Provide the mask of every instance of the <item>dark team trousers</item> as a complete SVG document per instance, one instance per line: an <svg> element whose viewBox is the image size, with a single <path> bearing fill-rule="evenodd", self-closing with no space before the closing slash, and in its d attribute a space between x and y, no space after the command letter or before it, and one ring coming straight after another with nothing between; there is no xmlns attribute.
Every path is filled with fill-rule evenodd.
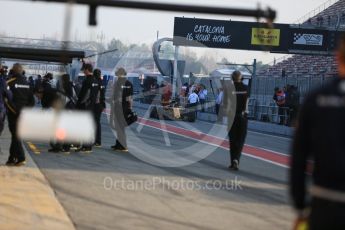
<svg viewBox="0 0 345 230"><path fill-rule="evenodd" d="M221 105L220 104L216 104L215 107L217 118L217 122L222 122L223 120L223 114L221 110Z"/></svg>
<svg viewBox="0 0 345 230"><path fill-rule="evenodd" d="M247 117L241 114L239 115L235 115L234 121L231 128L229 133L230 149L230 156L231 162L234 160L240 160L241 154L244 144L247 132L247 128L248 122Z"/></svg>
<svg viewBox="0 0 345 230"><path fill-rule="evenodd" d="M115 115L114 119L115 123L115 129L117 136L116 144L118 147L127 148L127 140L126 136L125 129L127 126L126 119L125 121L125 116L128 114L129 110L127 105L117 105L114 107L119 109L115 110Z"/></svg>
<svg viewBox="0 0 345 230"><path fill-rule="evenodd" d="M70 150L71 144L66 143L62 142L55 142L52 141L51 140L50 145L52 148L53 149L59 151L63 150L68 151Z"/></svg>
<svg viewBox="0 0 345 230"><path fill-rule="evenodd" d="M25 160L25 155L21 140L17 138L17 129L18 117L10 113L8 113L8 123L9 129L11 133L11 138L10 153L9 160L13 160L17 159L18 161Z"/></svg>
<svg viewBox="0 0 345 230"><path fill-rule="evenodd" d="M104 108L103 107L101 104L96 104L93 113L94 117L96 126L95 139L95 143L100 144L101 144L101 116Z"/></svg>
<svg viewBox="0 0 345 230"><path fill-rule="evenodd" d="M313 198L311 206L311 213L309 219L310 230L326 230L330 229L335 230L345 230L345 203L340 203L326 200L317 198Z"/></svg>
<svg viewBox="0 0 345 230"><path fill-rule="evenodd" d="M215 105L216 115L219 115L220 108L220 104L217 104Z"/></svg>
<svg viewBox="0 0 345 230"><path fill-rule="evenodd" d="M205 110L205 104L206 100L204 99L200 99L200 103L201 111L204 112Z"/></svg>
<svg viewBox="0 0 345 230"><path fill-rule="evenodd" d="M278 109L279 123L279 124L283 124L281 125L285 124L285 108L283 106L279 106Z"/></svg>
<svg viewBox="0 0 345 230"><path fill-rule="evenodd" d="M194 112L195 117L197 117L198 103L188 103L186 107L190 109L191 111L189 116L193 116L192 112L193 114Z"/></svg>
<svg viewBox="0 0 345 230"><path fill-rule="evenodd" d="M85 105L81 105L78 109L82 111L91 113L91 114L95 121L95 119L94 106L90 106L90 108L85 107ZM94 143L82 143L81 146L83 148L85 148L91 150Z"/></svg>

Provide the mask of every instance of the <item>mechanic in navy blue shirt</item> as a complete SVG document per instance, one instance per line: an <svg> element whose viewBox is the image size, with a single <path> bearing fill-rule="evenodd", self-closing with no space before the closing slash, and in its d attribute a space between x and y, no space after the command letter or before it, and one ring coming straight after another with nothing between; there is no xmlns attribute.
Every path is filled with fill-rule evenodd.
<svg viewBox="0 0 345 230"><path fill-rule="evenodd" d="M345 37L342 37L336 54L338 65L338 70L339 76L333 79L321 88L314 91L307 97L301 109L298 120L293 145L290 178L290 190L292 197L294 207L298 210L299 217L297 222L308 219L311 230L325 229L340 230L345 229L345 141L344 137L345 127ZM306 177L306 172L308 163L308 159L312 159L314 163L312 173L312 181L311 186L307 186Z"/></svg>

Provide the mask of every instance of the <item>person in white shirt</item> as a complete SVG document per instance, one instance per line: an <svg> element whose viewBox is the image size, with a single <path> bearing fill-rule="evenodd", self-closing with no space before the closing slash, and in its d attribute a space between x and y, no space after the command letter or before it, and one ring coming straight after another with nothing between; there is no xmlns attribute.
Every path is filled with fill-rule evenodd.
<svg viewBox="0 0 345 230"><path fill-rule="evenodd" d="M204 105L206 101L206 97L208 92L205 86L203 84L202 87L199 93L199 97L201 106L201 111L204 112L205 110Z"/></svg>
<svg viewBox="0 0 345 230"><path fill-rule="evenodd" d="M223 90L224 89L220 88L216 99L216 113L219 119L219 115L220 107L222 105L223 101Z"/></svg>
<svg viewBox="0 0 345 230"><path fill-rule="evenodd" d="M195 115L195 119L197 115L197 108L199 101L200 101L198 96L194 90L189 96L188 99L188 103L187 107L193 111L190 113L194 113Z"/></svg>
<svg viewBox="0 0 345 230"><path fill-rule="evenodd" d="M196 105L200 100L199 101L199 97L195 92L194 90L189 96L188 98L188 102L190 105L194 104Z"/></svg>

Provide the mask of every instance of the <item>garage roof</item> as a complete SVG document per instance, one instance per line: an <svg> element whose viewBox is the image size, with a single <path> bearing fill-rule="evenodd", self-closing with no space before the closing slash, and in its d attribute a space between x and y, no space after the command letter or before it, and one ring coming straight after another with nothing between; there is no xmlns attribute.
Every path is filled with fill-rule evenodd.
<svg viewBox="0 0 345 230"><path fill-rule="evenodd" d="M31 48L9 47L0 47L0 58L9 59L27 60L36 61L56 62L63 63L72 63L72 58L76 58L80 59L85 57L85 51L67 50L50 49L36 48Z"/></svg>

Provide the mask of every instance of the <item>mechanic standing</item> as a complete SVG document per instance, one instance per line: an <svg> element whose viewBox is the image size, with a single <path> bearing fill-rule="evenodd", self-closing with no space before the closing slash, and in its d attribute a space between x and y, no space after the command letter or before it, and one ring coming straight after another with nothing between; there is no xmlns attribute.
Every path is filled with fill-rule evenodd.
<svg viewBox="0 0 345 230"><path fill-rule="evenodd" d="M309 223L309 230L315 230L324 229L341 230L345 229L345 143L344 139L345 121L345 35L340 40L336 54L338 65L338 77L331 80L321 88L314 91L307 96L300 111L293 143L290 176L290 190L294 206L298 212L298 217L296 226L303 221ZM313 160L313 171L308 166L309 159ZM306 177L306 172L312 173L312 177ZM305 179L312 179L311 185Z"/></svg>
<svg viewBox="0 0 345 230"><path fill-rule="evenodd" d="M91 64L87 63L85 64L84 64L82 69L85 75L85 78L82 84L82 85L81 89L78 95L77 108L78 109L89 112L94 117L95 117L94 110L98 93L100 89L98 81L93 75L93 67ZM95 143L83 143L81 148L80 148L75 151L80 152L92 152L92 145Z"/></svg>
<svg viewBox="0 0 345 230"><path fill-rule="evenodd" d="M94 115L96 126L96 131L94 147L101 147L101 116L103 111L106 107L105 100L105 86L103 85L103 81L100 69L95 69L93 73L93 74L95 78L98 82L99 86L99 90L97 94L96 100L94 108Z"/></svg>
<svg viewBox="0 0 345 230"><path fill-rule="evenodd" d="M248 125L247 116L248 89L247 86L243 84L242 80L242 76L240 71L234 71L232 74L232 79L234 83L235 88L236 102L237 100L234 120L229 132L230 152L230 164L229 168L234 170L238 170L240 161L241 154L244 144L247 132L247 123Z"/></svg>
<svg viewBox="0 0 345 230"><path fill-rule="evenodd" d="M17 63L13 65L12 70L13 75L7 82L8 88L11 94L11 98L5 98L7 109L8 121L9 129L11 133L10 155L6 164L6 165L11 166L21 166L26 164L25 155L21 140L17 137L17 131L18 119L23 108L26 107L31 107L35 105L34 96L29 84L23 75L23 67Z"/></svg>
<svg viewBox="0 0 345 230"><path fill-rule="evenodd" d="M127 73L125 69L121 67L116 72L117 79L114 85L113 99L111 111L112 115L112 121L114 125L116 131L117 137L115 145L110 147L115 151L128 152L127 144L127 140L126 136L125 129L128 125L127 124L127 118L129 114L132 110L133 98L132 99L133 93L133 86L131 82L126 78Z"/></svg>

